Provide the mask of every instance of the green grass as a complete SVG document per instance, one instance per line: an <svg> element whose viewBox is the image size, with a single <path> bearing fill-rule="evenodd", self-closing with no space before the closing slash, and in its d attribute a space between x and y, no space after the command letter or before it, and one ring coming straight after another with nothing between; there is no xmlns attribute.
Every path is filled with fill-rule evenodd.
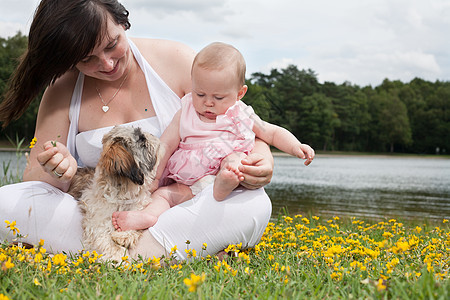
<svg viewBox="0 0 450 300"><path fill-rule="evenodd" d="M83 252L71 257L64 254L49 255L45 250L45 243L28 250L3 243L0 249L0 294L13 299L71 298L128 299L144 298L169 299L252 299L256 298L265 299L322 299L381 298L392 299L448 299L450 295L449 269L450 237L448 221L444 220L439 224L403 224L396 220L387 220L373 223L355 219L324 218L312 216L307 218L298 215L291 217L281 217L275 222L269 224L261 241L255 248L241 251L238 245L231 245L228 250L237 256L220 262L217 257L200 258L201 253L190 253L192 257L187 261L162 268L158 259L131 261L125 257L119 265L100 261L97 254ZM20 224L10 223L11 235ZM179 245L180 250L187 245Z"/></svg>

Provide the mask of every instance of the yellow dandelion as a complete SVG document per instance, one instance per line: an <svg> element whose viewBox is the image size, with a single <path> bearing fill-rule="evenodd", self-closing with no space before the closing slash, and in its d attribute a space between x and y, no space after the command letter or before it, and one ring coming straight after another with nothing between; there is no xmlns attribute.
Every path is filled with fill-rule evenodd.
<svg viewBox="0 0 450 300"><path fill-rule="evenodd" d="M33 281L36 286L42 286L38 279L36 278L35 277Z"/></svg>
<svg viewBox="0 0 450 300"><path fill-rule="evenodd" d="M2 267L2 269L7 270L12 268L16 265L15 264L11 262L11 257L9 257L7 261L5 261Z"/></svg>
<svg viewBox="0 0 450 300"><path fill-rule="evenodd" d="M0 300L9 300L10 298L9 297L5 295L0 293Z"/></svg>
<svg viewBox="0 0 450 300"><path fill-rule="evenodd" d="M341 272L334 272L331 274L331 278L335 280L340 281L342 279L343 275Z"/></svg>
<svg viewBox="0 0 450 300"><path fill-rule="evenodd" d="M444 224L449 222L449 220L447 219L443 219L443 222Z"/></svg>
<svg viewBox="0 0 450 300"><path fill-rule="evenodd" d="M196 292L199 286L204 282L206 277L205 273L202 273L202 275L197 275L193 273L190 276L190 278L186 278L183 280L184 284L188 287L189 292Z"/></svg>
<svg viewBox="0 0 450 300"><path fill-rule="evenodd" d="M6 227L7 228L8 228L12 231L14 235L18 233L20 233L20 231L16 226L15 228L16 224L16 221L13 221L11 222L7 220L3 221L7 224Z"/></svg>
<svg viewBox="0 0 450 300"><path fill-rule="evenodd" d="M385 238L389 238L393 236L394 235L390 232L385 232L381 235Z"/></svg>
<svg viewBox="0 0 450 300"><path fill-rule="evenodd" d="M31 141L29 147L30 149L34 148L35 145L37 141L37 139L35 136Z"/></svg>
<svg viewBox="0 0 450 300"><path fill-rule="evenodd" d="M58 265L62 266L62 267L67 265L66 258L67 260L67 256L61 253L59 253L52 257L52 261L54 265Z"/></svg>
<svg viewBox="0 0 450 300"><path fill-rule="evenodd" d="M382 291L386 290L386 286L387 287L384 280L381 278L377 281L376 286L378 291Z"/></svg>

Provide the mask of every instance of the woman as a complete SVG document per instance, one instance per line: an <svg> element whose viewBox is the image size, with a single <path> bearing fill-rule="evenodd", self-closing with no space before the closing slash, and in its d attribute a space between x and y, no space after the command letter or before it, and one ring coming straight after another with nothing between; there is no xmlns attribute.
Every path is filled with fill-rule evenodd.
<svg viewBox="0 0 450 300"><path fill-rule="evenodd" d="M24 173L24 182L0 188L0 220L15 220L22 233L27 236L23 242L36 243L41 239L45 240L46 248L52 251L77 251L81 249L81 215L77 208L77 201L66 193L78 166L96 166L101 149L101 137L115 125L122 124L138 126L159 137L180 107L180 98L190 91L190 71L195 52L184 45L175 42L145 39L129 40L124 33L130 27L128 12L117 0L42 0L36 12L30 29L28 50L10 82L10 88L0 106L0 119L5 127L11 120L18 118L41 89L47 87L40 105L36 126L37 144L30 152L30 163ZM247 189L239 188L223 202L217 202L212 198L212 185L193 199L171 209L160 216L157 224L146 232L136 248L130 250L131 254L147 257L160 256L176 245L179 260L187 257L184 251L186 240L190 241L189 248L200 250L204 242L208 244L206 254L214 254L230 244L241 243L245 246L252 246L258 242L270 217L271 203L261 187L270 181L273 168L273 159L266 144L257 141L254 151L243 163L242 169L245 179L243 184ZM0 239L9 233L2 225Z"/></svg>

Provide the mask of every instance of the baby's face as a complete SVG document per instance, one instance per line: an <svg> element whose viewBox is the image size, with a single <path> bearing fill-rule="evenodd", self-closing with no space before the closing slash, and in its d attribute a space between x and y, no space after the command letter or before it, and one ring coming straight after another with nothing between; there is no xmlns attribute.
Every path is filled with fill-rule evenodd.
<svg viewBox="0 0 450 300"><path fill-rule="evenodd" d="M201 120L208 122L209 121L214 122L217 116L223 114L243 96L241 92L242 86L238 84L238 80L234 70L231 68L226 68L222 70L214 70L204 69L200 67L194 67L192 73L192 90L193 104Z"/></svg>

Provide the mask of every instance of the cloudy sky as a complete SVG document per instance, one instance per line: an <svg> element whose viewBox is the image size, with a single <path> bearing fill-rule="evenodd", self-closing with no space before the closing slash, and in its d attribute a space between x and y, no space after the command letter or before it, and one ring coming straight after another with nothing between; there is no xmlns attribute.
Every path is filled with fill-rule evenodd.
<svg viewBox="0 0 450 300"><path fill-rule="evenodd" d="M197 51L210 42L221 41L233 44L244 54L248 67L248 78L253 71L267 73L273 68L282 68L294 63L300 69L312 69L318 76L319 82L330 81L340 84L346 81L362 86L369 85L378 86L385 78L407 82L416 77L432 81L439 80L450 81L450 0L276 0L121 0L130 13L132 28L127 35L132 36L170 39L184 42ZM39 1L35 0L0 0L0 37L6 38L15 34L18 30L27 35L33 12Z"/></svg>

